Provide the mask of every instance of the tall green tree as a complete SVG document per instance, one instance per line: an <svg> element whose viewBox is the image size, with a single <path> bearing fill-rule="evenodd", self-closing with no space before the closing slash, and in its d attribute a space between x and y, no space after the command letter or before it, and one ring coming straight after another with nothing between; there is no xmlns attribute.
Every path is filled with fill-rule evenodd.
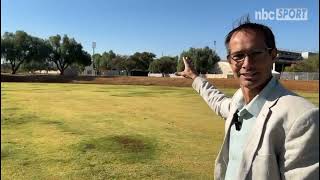
<svg viewBox="0 0 320 180"><path fill-rule="evenodd" d="M50 55L50 61L54 62L55 63L57 68L60 72L60 75L64 75L64 73L65 69L69 67L70 65L75 64L82 66L89 66L91 63L91 56L87 52L82 49L83 48L81 44L77 43L73 38L69 38L66 34L61 40L61 35L55 35L57 36L53 36L49 37L49 45L50 43L52 49L52 53Z"/></svg>
<svg viewBox="0 0 320 180"><path fill-rule="evenodd" d="M92 57L95 69L96 69L98 75L102 74L101 73L101 70L103 69L101 69L103 65L102 62L103 64L102 60L102 56L98 53L97 53L92 56Z"/></svg>
<svg viewBox="0 0 320 180"><path fill-rule="evenodd" d="M199 73L205 74L208 73L213 73L213 70L214 64L220 61L220 57L217 55L215 51L210 48L206 46L207 47L201 48L191 48L187 51L183 51L180 56L179 62L177 68L178 71L183 71L184 67L184 64L182 58L183 56L187 56L191 59L196 71Z"/></svg>
<svg viewBox="0 0 320 180"><path fill-rule="evenodd" d="M119 72L119 74L121 70L126 70L125 63L126 59L127 61L127 56L120 55L116 55L116 57L111 60L112 68L112 69L120 71Z"/></svg>
<svg viewBox="0 0 320 180"><path fill-rule="evenodd" d="M55 69L49 61L49 57L50 53L52 53L50 46L48 42L40 38L34 37L32 37L33 50L34 50L32 58L30 61L26 61L22 64L22 68L25 70L33 72L33 71L38 70L51 70Z"/></svg>
<svg viewBox="0 0 320 180"><path fill-rule="evenodd" d="M110 70L115 69L114 65L112 61L116 56L116 55L111 49L109 52L105 52L102 54L101 61L101 68L106 70Z"/></svg>
<svg viewBox="0 0 320 180"><path fill-rule="evenodd" d="M133 61L134 67L133 69L144 71L148 71L150 63L153 61L156 56L155 54L149 52L145 52L139 53L141 52L136 52L135 54L131 55L129 59Z"/></svg>
<svg viewBox="0 0 320 180"><path fill-rule="evenodd" d="M164 75L168 73L172 73L176 72L176 69L178 61L178 57L176 57L164 56L159 59L155 60L151 63L149 67L149 71L153 73L162 73L162 77L164 77Z"/></svg>
<svg viewBox="0 0 320 180"><path fill-rule="evenodd" d="M132 73L130 72L135 69L138 69L136 67L137 62L135 58L131 56L127 56L127 58L123 61L122 65L126 72L127 76Z"/></svg>
<svg viewBox="0 0 320 180"><path fill-rule="evenodd" d="M32 60L37 52L35 43L32 40L32 36L28 35L26 32L22 31L16 31L16 33L5 32L3 36L1 36L1 57L5 59L5 61L10 63L11 69L11 73L15 75L17 71L22 64L22 63L27 62Z"/></svg>

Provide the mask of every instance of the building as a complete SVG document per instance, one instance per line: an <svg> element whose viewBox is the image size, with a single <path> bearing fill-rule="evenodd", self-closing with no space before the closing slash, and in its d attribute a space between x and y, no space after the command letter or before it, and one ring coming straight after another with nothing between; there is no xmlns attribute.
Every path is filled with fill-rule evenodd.
<svg viewBox="0 0 320 180"><path fill-rule="evenodd" d="M318 54L317 53L309 52L302 52L286 50L282 49L278 49L278 53L276 59L274 70L281 73L282 72L284 71L285 67L287 67L302 61L302 60L307 59L311 56L314 55Z"/></svg>
<svg viewBox="0 0 320 180"><path fill-rule="evenodd" d="M218 62L214 65L213 70L213 72L216 74L220 74L233 75L233 73L229 63L227 60L222 60Z"/></svg>
<svg viewBox="0 0 320 180"><path fill-rule="evenodd" d="M84 70L81 74L81 75L88 76L95 76L96 74L96 72L94 68L92 67L94 66L89 65L91 66L86 66Z"/></svg>
<svg viewBox="0 0 320 180"><path fill-rule="evenodd" d="M211 77L214 78L233 78L233 74L232 70L228 61L224 60L225 61L220 61L216 63L213 69L216 74L212 74L206 76L209 78ZM278 79L280 78L280 73L275 71L275 64L273 64L273 66L272 75Z"/></svg>
<svg viewBox="0 0 320 180"><path fill-rule="evenodd" d="M84 71L80 73L80 75L89 76L96 76L97 74L96 67L95 69L94 64L92 60L91 63L89 66L85 66Z"/></svg>
<svg viewBox="0 0 320 180"><path fill-rule="evenodd" d="M301 52L297 52L286 50L278 49L278 51L275 63L274 70L278 72L283 72L285 68L303 60L303 57L301 56Z"/></svg>
<svg viewBox="0 0 320 180"><path fill-rule="evenodd" d="M313 56L317 54L318 53L308 52L302 52L301 54L303 58L303 59L307 59L311 56Z"/></svg>

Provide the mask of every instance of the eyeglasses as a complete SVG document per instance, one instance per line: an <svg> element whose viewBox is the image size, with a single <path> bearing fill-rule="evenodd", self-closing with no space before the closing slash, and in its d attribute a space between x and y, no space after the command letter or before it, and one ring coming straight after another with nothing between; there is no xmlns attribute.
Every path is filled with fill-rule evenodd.
<svg viewBox="0 0 320 180"><path fill-rule="evenodd" d="M274 48L263 48L261 49L255 49L251 50L248 52L237 52L230 54L227 55L227 59L231 59L230 58L237 63L242 63L247 55L249 57L255 58L264 53L267 51L269 52Z"/></svg>

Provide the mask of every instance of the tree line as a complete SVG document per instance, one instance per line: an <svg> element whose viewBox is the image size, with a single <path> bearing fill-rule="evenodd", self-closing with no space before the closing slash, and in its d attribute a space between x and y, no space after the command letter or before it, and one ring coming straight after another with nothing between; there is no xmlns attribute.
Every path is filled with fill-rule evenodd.
<svg viewBox="0 0 320 180"><path fill-rule="evenodd" d="M12 74L16 74L19 69L32 72L38 70L60 70L60 75L64 75L65 70L69 67L78 68L79 71L83 71L85 66L89 66L93 62L94 69L100 74L105 70L112 70L125 71L128 76L132 70L143 71L148 71L152 73L162 73L163 75L167 73L172 73L184 70L184 65L182 59L183 56L189 56L198 72L203 74L208 73L212 73L214 64L221 60L215 51L208 47L200 48L191 48L181 53L180 56L163 56L156 59L156 55L151 52L137 52L131 55L125 55L115 54L112 50L103 52L102 54L96 53L91 57L89 53L84 50L81 44L77 42L74 38L70 38L66 35L62 36L59 35L51 36L47 39L43 39L38 37L32 36L23 31L16 31L15 33L9 32L5 32L1 37L1 57L5 63L1 65L9 65Z"/></svg>
<svg viewBox="0 0 320 180"><path fill-rule="evenodd" d="M63 75L65 70L70 66L74 64L81 66L87 66L91 64L91 55L84 51L82 45L73 38L69 38L66 34L62 37L59 35L54 36L50 36L49 39L43 39L30 35L23 31L16 31L16 33L6 32L1 37L1 56L10 66L12 75L13 73L14 75L21 66L27 69L42 69L55 68L59 70L61 75Z"/></svg>

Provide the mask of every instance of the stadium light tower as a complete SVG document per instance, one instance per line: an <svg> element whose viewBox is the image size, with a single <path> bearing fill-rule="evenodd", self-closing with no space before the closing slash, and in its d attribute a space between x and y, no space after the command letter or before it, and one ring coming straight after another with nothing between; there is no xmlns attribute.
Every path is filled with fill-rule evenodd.
<svg viewBox="0 0 320 180"><path fill-rule="evenodd" d="M96 42L92 42L93 53L92 56L94 55L94 50L96 47Z"/></svg>
<svg viewBox="0 0 320 180"><path fill-rule="evenodd" d="M96 42L92 42L93 53L92 54L92 71L95 75L94 68L95 70L93 57L94 55L94 50L96 47Z"/></svg>

